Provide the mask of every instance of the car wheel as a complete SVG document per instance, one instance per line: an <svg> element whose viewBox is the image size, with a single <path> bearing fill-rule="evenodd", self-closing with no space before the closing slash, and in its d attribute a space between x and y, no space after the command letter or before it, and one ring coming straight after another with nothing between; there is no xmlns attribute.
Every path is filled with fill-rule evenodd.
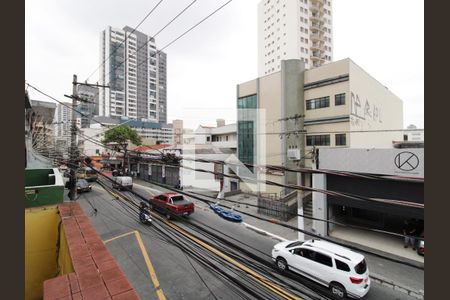
<svg viewBox="0 0 450 300"><path fill-rule="evenodd" d="M333 295L334 296L338 298L338 299L342 299L346 298L346 291L344 287L340 284L335 282L332 282L330 285L330 290Z"/></svg>
<svg viewBox="0 0 450 300"><path fill-rule="evenodd" d="M288 265L285 259L280 257L279 256L276 260L276 264L278 269L283 272L288 270Z"/></svg>

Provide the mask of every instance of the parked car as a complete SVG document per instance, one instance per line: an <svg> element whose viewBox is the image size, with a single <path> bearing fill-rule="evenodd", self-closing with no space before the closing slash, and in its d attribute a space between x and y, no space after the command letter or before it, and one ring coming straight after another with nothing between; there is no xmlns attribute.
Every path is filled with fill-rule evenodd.
<svg viewBox="0 0 450 300"><path fill-rule="evenodd" d="M76 175L78 179L84 179L88 181L96 181L98 178L97 172L93 169L90 167L84 167L77 170Z"/></svg>
<svg viewBox="0 0 450 300"><path fill-rule="evenodd" d="M424 256L425 250L424 244L424 240L422 239L421 238L418 242L417 251L418 254Z"/></svg>
<svg viewBox="0 0 450 300"><path fill-rule="evenodd" d="M154 209L159 211L166 215L167 218L170 219L172 215L181 216L188 216L194 212L194 203L188 200L182 195L175 193L166 193L152 197L150 197L149 202L150 209Z"/></svg>
<svg viewBox="0 0 450 300"><path fill-rule="evenodd" d="M113 188L120 189L132 189L133 185L132 177L128 176L115 176L117 177L113 177L114 182L112 183Z"/></svg>
<svg viewBox="0 0 450 300"><path fill-rule="evenodd" d="M88 192L92 190L92 186L84 179L78 179L76 183L77 193Z"/></svg>
<svg viewBox="0 0 450 300"><path fill-rule="evenodd" d="M318 240L309 240L304 242L300 241L288 241L279 243L275 245L272 251L272 258L275 262L277 267L282 271L290 270L310 279L329 288L332 294L338 298L345 298L348 296L354 298L362 298L367 294L370 288L370 284L369 271L364 256L344 247L329 242Z"/></svg>

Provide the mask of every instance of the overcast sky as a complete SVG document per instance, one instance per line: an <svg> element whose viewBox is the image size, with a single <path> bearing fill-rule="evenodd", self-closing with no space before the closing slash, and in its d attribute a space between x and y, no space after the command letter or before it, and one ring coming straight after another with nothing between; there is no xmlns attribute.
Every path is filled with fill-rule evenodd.
<svg viewBox="0 0 450 300"><path fill-rule="evenodd" d="M168 120L183 119L186 127L195 129L199 124L214 125L217 118L224 118L228 124L236 120L236 84L257 78L257 3L261 0L234 0L222 10L165 50L168 56ZM404 125L414 124L422 129L424 125L424 2L419 0L333 0L334 61L349 57L404 101ZM85 0L70 1L66 0L26 0L26 58L25 80L64 102L63 94L70 94L72 90L72 75L77 74L79 80L84 80L99 66L99 33L109 25L119 28L126 26L135 27L159 0L130 0L124 1L102 0L91 1ZM185 14L156 37L157 47L161 48L228 0L198 0ZM153 35L193 0L165 0L137 30ZM30 89L31 98L46 101L45 97ZM95 83L98 79L98 74L94 74L89 81Z"/></svg>

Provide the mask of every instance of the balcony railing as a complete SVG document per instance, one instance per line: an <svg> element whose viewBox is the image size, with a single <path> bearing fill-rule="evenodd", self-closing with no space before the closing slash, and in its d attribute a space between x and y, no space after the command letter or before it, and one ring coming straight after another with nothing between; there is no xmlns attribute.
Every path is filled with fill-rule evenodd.
<svg viewBox="0 0 450 300"><path fill-rule="evenodd" d="M311 59L312 61L325 62L326 60L324 56L323 56L319 53L314 53L314 51L311 55Z"/></svg>
<svg viewBox="0 0 450 300"><path fill-rule="evenodd" d="M317 34L311 34L310 37L312 41L319 41L323 42L325 41L325 37L323 35Z"/></svg>
<svg viewBox="0 0 450 300"><path fill-rule="evenodd" d="M317 13L313 13L310 17L311 20L313 21L320 22L322 25L324 22L322 15L321 15Z"/></svg>
<svg viewBox="0 0 450 300"><path fill-rule="evenodd" d="M323 43L314 43L311 45L311 49L314 51L318 51L323 52L325 51Z"/></svg>
<svg viewBox="0 0 450 300"><path fill-rule="evenodd" d="M317 24L311 24L310 29L313 31L318 31L323 32L325 31L324 27Z"/></svg>

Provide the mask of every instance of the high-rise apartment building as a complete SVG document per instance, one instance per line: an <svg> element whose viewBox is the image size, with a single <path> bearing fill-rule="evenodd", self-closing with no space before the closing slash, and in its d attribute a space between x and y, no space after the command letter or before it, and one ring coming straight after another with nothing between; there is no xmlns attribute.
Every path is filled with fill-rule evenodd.
<svg viewBox="0 0 450 300"><path fill-rule="evenodd" d="M158 89L159 109L159 123L163 124L167 124L167 54L161 51L158 55L158 85L159 91Z"/></svg>
<svg viewBox="0 0 450 300"><path fill-rule="evenodd" d="M122 117L128 117L134 119L141 119L155 122L159 122L159 93L161 82L159 79L159 73L163 73L164 80L163 83L166 84L165 76L166 70L165 59L163 65L159 65L159 59L154 38L138 31L133 32L133 28L126 26L122 29L118 29L108 26L101 34L100 42L101 46L100 55L100 62L107 61L100 67L100 84L110 85L110 89L104 88L100 88L99 99L99 110L98 114L101 116ZM164 103L166 102L165 94L163 94ZM165 91L166 86L162 87Z"/></svg>
<svg viewBox="0 0 450 300"><path fill-rule="evenodd" d="M304 62L307 69L315 68L333 60L332 4L330 0L262 0L258 5L258 76L264 76L281 70L281 60L294 59L299 59Z"/></svg>
<svg viewBox="0 0 450 300"><path fill-rule="evenodd" d="M78 101L78 105L77 110L83 114L78 114L78 118L80 118L80 128L86 128L90 126L90 118L91 118L98 114L98 104L99 88L95 87L83 85L78 85L78 96L86 101Z"/></svg>

